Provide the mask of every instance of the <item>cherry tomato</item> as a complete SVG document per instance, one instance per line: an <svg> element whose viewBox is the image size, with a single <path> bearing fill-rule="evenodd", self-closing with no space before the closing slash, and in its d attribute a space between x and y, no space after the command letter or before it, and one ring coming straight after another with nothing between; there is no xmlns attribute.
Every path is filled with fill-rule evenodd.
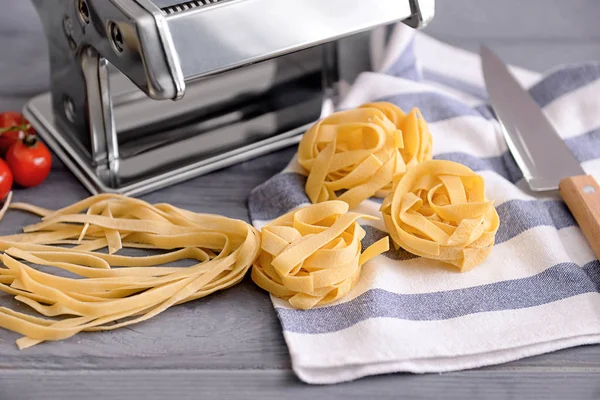
<svg viewBox="0 0 600 400"><path fill-rule="evenodd" d="M22 140L18 141L10 147L6 155L6 162L11 170L15 182L24 187L33 187L39 185L46 179L50 172L52 161L51 153L48 149L36 136L28 135Z"/></svg>
<svg viewBox="0 0 600 400"><path fill-rule="evenodd" d="M13 181L13 175L9 167L6 162L0 159L0 201L4 200L12 189Z"/></svg>
<svg viewBox="0 0 600 400"><path fill-rule="evenodd" d="M29 123L20 113L12 111L3 113L0 113L0 156L4 157L9 148L16 142L25 138L26 134L35 134Z"/></svg>

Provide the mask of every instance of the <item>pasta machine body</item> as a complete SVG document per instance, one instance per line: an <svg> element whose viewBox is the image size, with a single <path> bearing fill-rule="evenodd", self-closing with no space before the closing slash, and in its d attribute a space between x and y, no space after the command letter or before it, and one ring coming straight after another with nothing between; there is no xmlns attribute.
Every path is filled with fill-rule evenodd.
<svg viewBox="0 0 600 400"><path fill-rule="evenodd" d="M34 97L25 107L25 114L40 135L91 193L110 192L139 195L297 143L307 126L336 109L342 83L350 83L357 74L370 68L370 41L376 31L384 39L390 27L401 21L417 29L427 24L434 14L434 0L200 0L183 2L179 0L33 0L45 27L51 58L51 92Z"/></svg>

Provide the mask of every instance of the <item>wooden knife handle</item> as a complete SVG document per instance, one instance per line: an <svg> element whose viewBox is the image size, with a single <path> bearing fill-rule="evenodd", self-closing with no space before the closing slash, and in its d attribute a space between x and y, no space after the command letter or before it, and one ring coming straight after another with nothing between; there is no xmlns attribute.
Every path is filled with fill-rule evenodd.
<svg viewBox="0 0 600 400"><path fill-rule="evenodd" d="M578 223L598 259L600 259L600 187L597 181L591 176L582 175L563 179L559 185L560 194L563 199Z"/></svg>

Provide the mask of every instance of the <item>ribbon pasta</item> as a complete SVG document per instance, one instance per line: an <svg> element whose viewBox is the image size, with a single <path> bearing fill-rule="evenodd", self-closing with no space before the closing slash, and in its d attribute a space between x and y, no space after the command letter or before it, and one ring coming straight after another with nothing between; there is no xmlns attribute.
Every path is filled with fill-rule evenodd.
<svg viewBox="0 0 600 400"><path fill-rule="evenodd" d="M260 233L245 222L214 215L198 214L166 204L152 205L140 200L112 194L94 196L57 211L52 211L26 204L13 204L11 208L20 209L43 216L42 222L24 228L23 234L0 237L0 247L4 268L0 268L0 289L45 317L60 317L61 319L39 318L0 306L0 327L25 335L16 344L22 349L50 340L63 340L83 331L99 331L116 329L152 318L172 306L194 300L239 283L258 255L260 247ZM114 254L122 248L135 248L168 250L163 254L135 257ZM77 278L48 273L31 267L25 262L58 269L77 276ZM165 265L183 259L194 260L194 265L184 268ZM109 255L96 251L108 247ZM59 247L61 243L75 246L71 248Z"/></svg>
<svg viewBox="0 0 600 400"><path fill-rule="evenodd" d="M499 225L499 217L492 201L488 201L485 196L483 178L464 165L450 161L434 160L420 164L408 171L398 183L393 193L386 197L381 208L385 224L395 244L414 254L454 265L462 271L468 271L483 261L491 251Z"/></svg>
<svg viewBox="0 0 600 400"><path fill-rule="evenodd" d="M252 278L257 285L277 297L287 300L293 308L308 309L333 302L346 295L356 284L360 276L362 265L375 256L389 250L389 240L387 236L374 244L360 254L362 249L361 240L365 237L365 232L356 221L360 218L375 218L348 211L348 204L341 201L328 201L290 212L271 222L262 229L262 237L261 252L252 269Z"/></svg>
<svg viewBox="0 0 600 400"><path fill-rule="evenodd" d="M310 200L313 204L335 199L347 202L351 209L355 208L364 200L373 196L384 197L391 192L394 180L398 180L409 168L432 158L432 139L426 123L417 108L413 109L408 115L395 105L385 102L366 104L356 109L338 112L320 121L308 130L301 140L298 151L298 161L309 173L305 189Z"/></svg>
<svg viewBox="0 0 600 400"><path fill-rule="evenodd" d="M363 251L361 240L367 235L357 220L375 218L349 211L371 196L385 197L381 210L385 224L395 245L417 255L447 263L465 272L483 261L491 251L499 225L499 217L492 202L485 198L483 178L464 165L448 161L432 160L432 139L425 121L416 107L408 115L390 102L367 103L356 109L335 113L314 125L303 137L298 150L298 162L309 172L305 189L312 205L289 212L266 225L260 232L245 222L214 215L195 213L166 204L150 204L141 200L113 194L93 196L56 211L21 203L13 203L10 207L42 216L41 222L23 228L25 233L0 237L0 289L40 314L44 319L0 306L0 327L22 334L16 344L22 350L45 341L63 340L84 331L112 330L152 318L172 306L194 300L239 283L252 266L252 280L261 288L299 309L307 309L331 303L345 296L359 281L362 265L390 248L387 236ZM116 254L124 248L165 250L160 254L137 257ZM194 260L194 265L184 268L168 265L181 260ZM55 274L31 267L31 264L53 268L62 272ZM9 207L12 192L0 211L0 220Z"/></svg>

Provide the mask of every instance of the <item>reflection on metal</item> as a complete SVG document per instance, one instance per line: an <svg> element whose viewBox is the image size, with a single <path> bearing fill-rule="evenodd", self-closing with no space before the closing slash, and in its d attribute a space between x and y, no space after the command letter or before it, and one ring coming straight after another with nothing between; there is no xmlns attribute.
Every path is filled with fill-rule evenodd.
<svg viewBox="0 0 600 400"><path fill-rule="evenodd" d="M45 25L51 54L52 91L31 100L25 110L33 125L58 155L91 192L114 192L137 195L161 188L298 142L307 125L334 111L338 102L338 82L353 79L345 75L347 64L361 65L361 71L369 67L360 61L369 60L368 38L370 29L403 21L419 27L430 21L434 0L203 0L195 1L161 0L33 0Z"/></svg>
<svg viewBox="0 0 600 400"><path fill-rule="evenodd" d="M191 1L180 2L178 4L161 7L163 12L168 15L177 13L193 9L224 2L225 1L231 1L229 0L195 0Z"/></svg>

